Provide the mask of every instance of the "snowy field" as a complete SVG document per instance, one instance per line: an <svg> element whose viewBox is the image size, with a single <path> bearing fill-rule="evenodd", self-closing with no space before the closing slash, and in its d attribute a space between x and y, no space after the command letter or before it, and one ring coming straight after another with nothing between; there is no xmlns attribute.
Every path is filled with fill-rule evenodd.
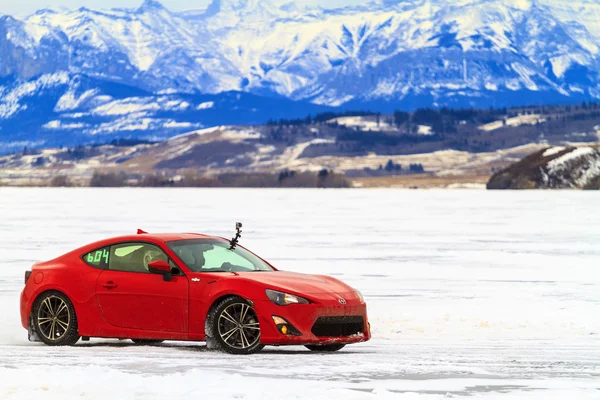
<svg viewBox="0 0 600 400"><path fill-rule="evenodd" d="M486 399L600 399L600 194L596 192L492 192L477 191L313 190L0 189L0 322L0 399L164 399L169 398L204 399L389 399L481 398ZM284 270L331 274L362 290L368 303L373 333L372 342L347 347L337 354L315 355L302 348L267 348L260 354L242 357L207 351L203 343L169 343L154 347L138 347L126 341L95 340L69 348L51 348L28 342L18 316L18 300L24 273L35 261L49 259L93 240L135 232L137 227L150 231L198 231L230 237L236 220L245 222L242 243Z"/></svg>

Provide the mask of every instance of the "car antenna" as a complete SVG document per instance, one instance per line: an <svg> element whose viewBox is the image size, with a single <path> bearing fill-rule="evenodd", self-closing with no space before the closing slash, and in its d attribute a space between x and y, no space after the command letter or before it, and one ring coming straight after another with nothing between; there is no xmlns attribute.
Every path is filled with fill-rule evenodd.
<svg viewBox="0 0 600 400"><path fill-rule="evenodd" d="M229 250L234 250L238 243L242 233L241 228L242 228L242 224L241 222L237 222L236 225L236 233L235 237L231 239L230 243L230 247Z"/></svg>

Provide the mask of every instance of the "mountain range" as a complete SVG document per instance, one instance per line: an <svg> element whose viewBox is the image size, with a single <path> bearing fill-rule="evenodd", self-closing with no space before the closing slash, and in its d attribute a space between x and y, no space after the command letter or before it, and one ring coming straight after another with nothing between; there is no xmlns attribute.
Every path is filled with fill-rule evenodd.
<svg viewBox="0 0 600 400"><path fill-rule="evenodd" d="M147 0L137 9L92 10L85 8L74 10L43 9L25 18L0 16L0 148L65 144L105 139L117 136L165 137L202 127L226 124L265 122L268 118L294 118L334 109L367 109L384 112L421 107L500 107L524 104L572 103L600 99L600 3L590 0L378 0L356 6L335 9L301 8L291 3L279 7L266 0L214 0L205 11L174 13L155 0Z"/></svg>

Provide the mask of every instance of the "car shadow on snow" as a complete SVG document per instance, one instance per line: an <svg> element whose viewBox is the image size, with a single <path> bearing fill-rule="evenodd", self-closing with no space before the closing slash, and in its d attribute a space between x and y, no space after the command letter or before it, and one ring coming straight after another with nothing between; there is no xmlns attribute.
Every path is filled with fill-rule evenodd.
<svg viewBox="0 0 600 400"><path fill-rule="evenodd" d="M362 354L366 354L363 352L350 351L345 349L337 352L323 352L319 353L310 351L300 346L287 346L283 347L269 346L253 355L257 356L264 355L316 355L336 355ZM219 352L219 350L209 349L205 345L195 346L183 346L163 344L161 347L171 347L175 349L183 351L206 352Z"/></svg>
<svg viewBox="0 0 600 400"><path fill-rule="evenodd" d="M138 348L152 348L157 349L162 348L190 352L208 353L209 352L218 352L218 350L210 349L204 344L194 343L172 343L150 344L137 344L127 341L120 341L118 342L110 342L80 343L72 347L81 348L129 348L133 349ZM299 346L287 347L267 346L256 355L264 354L267 355L321 355L325 356L330 355L338 355L365 354L364 351L359 352L346 349L336 352L326 352L318 353L310 351Z"/></svg>

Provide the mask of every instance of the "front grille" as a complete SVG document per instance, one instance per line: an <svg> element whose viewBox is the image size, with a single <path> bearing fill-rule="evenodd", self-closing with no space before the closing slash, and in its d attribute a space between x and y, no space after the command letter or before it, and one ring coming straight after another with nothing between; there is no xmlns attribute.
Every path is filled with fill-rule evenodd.
<svg viewBox="0 0 600 400"><path fill-rule="evenodd" d="M318 337L340 337L349 336L363 332L364 326L364 321L362 316L340 316L336 317L319 317L312 328L311 332Z"/></svg>

